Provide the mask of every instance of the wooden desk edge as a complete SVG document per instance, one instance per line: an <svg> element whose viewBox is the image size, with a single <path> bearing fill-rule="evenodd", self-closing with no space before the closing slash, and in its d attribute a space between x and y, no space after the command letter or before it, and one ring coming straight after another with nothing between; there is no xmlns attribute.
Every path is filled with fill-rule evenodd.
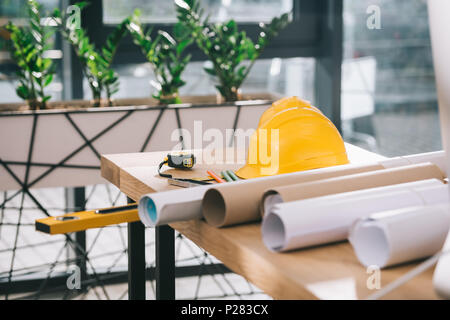
<svg viewBox="0 0 450 320"><path fill-rule="evenodd" d="M118 166L110 159L111 155L101 155L100 163L101 167L101 176L109 182L116 186L116 187L120 189L120 167Z"/></svg>
<svg viewBox="0 0 450 320"><path fill-rule="evenodd" d="M141 196L145 194L150 193L156 192L155 190L133 177L132 175L127 172L123 170L119 170L120 190L124 193L130 198L135 201L138 202ZM126 181L133 181L133 184L126 183Z"/></svg>

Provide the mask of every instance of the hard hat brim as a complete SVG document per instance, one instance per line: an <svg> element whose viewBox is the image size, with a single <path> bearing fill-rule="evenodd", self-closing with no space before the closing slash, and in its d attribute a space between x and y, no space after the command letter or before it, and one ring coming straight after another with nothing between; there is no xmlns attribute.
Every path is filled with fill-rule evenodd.
<svg viewBox="0 0 450 320"><path fill-rule="evenodd" d="M291 167L281 169L275 174L283 174L301 171L305 171L327 167L339 165L344 165L349 163L346 151L338 154L334 154L324 157L307 159L295 165L295 168ZM236 175L240 178L244 179L248 179L269 176L261 174L261 166L255 165L247 164L242 167L236 171Z"/></svg>
<svg viewBox="0 0 450 320"><path fill-rule="evenodd" d="M246 164L235 172L235 173L239 178L244 179L249 179L254 178L261 177L260 169L255 167L256 166L248 165Z"/></svg>

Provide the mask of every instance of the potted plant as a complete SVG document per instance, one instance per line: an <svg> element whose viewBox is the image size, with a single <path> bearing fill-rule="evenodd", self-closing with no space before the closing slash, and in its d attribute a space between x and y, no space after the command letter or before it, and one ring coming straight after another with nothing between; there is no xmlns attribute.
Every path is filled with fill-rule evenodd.
<svg viewBox="0 0 450 320"><path fill-rule="evenodd" d="M213 23L209 22L209 18L205 16L198 0L175 0L179 23L175 27L175 33L181 36L187 33L193 37L197 45L206 55L210 60L212 64L212 68L205 67L204 70L217 79L218 83L216 87L219 92L225 101L235 101L239 100L240 88L251 70L255 62L271 39L277 35L279 31L286 27L289 22L289 14L284 14L279 17L275 17L269 24L260 23L260 31L258 39L254 42L242 31L239 32L236 22L232 19L224 23Z"/></svg>
<svg viewBox="0 0 450 320"><path fill-rule="evenodd" d="M12 57L18 67L17 76L19 80L16 89L17 95L27 102L30 110L46 109L47 105L47 101L51 99L51 96L45 93L45 88L53 81L54 70L52 60L44 56L44 52L52 47L51 38L53 34L53 30L48 27L41 25L40 5L34 0L29 0L28 5L29 25L24 27L17 26L11 22L7 24L6 29L10 34L12 53Z"/></svg>
<svg viewBox="0 0 450 320"><path fill-rule="evenodd" d="M84 29L71 22L70 18L61 13L59 9L54 9L53 18L63 36L72 46L80 62L84 76L87 78L92 94L94 107L99 107L101 102L102 94L105 91L107 105L112 107L112 95L119 90L119 81L117 73L113 70L111 66L120 42L126 33L129 20L127 19L120 23L108 37L104 46L99 51L91 42ZM82 2L77 5L81 11L88 3Z"/></svg>
<svg viewBox="0 0 450 320"><path fill-rule="evenodd" d="M153 40L151 36L152 29L145 30L140 21L140 10L136 9L133 15L129 20L128 27L129 31L133 38L135 44L139 46L146 58L152 66L157 81L154 85L158 92L152 96L163 105L181 103L178 90L186 83L181 79L181 75L189 62L191 57L190 55L183 55L184 50L192 41L189 35L185 34L175 39L169 34L163 31L158 31L157 35Z"/></svg>

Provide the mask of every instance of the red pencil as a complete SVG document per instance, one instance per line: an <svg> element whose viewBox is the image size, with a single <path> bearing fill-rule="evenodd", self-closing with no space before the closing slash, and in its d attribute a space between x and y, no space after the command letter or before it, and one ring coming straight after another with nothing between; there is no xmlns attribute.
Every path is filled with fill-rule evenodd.
<svg viewBox="0 0 450 320"><path fill-rule="evenodd" d="M215 180L219 183L225 183L226 181L221 178L215 173L211 170L208 170L207 173L208 174Z"/></svg>

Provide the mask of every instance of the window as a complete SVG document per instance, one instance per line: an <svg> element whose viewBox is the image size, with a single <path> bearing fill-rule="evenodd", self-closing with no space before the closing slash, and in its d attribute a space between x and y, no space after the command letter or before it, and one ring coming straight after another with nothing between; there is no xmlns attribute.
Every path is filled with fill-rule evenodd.
<svg viewBox="0 0 450 320"><path fill-rule="evenodd" d="M314 28L310 27L314 22L310 15L310 11L315 9L315 4L290 0L201 0L201 4L207 12L212 13L211 19L217 21L229 19L234 19L239 22L241 30L245 30L250 37L255 38L259 30L257 23L261 21L269 21L274 17L286 12L293 12L294 22L268 45L262 58L258 60L249 76L242 87L244 93L272 92L283 95L287 93L305 96L309 99L313 98L314 58L299 58L310 55L311 42L315 41L317 35ZM172 23L177 22L174 1L118 0L104 0L98 4L102 5L102 11L104 27L101 31L96 30L94 37L102 33L101 38L105 38L107 33L112 31L112 25L116 24L132 13L135 8L139 8L142 12L142 20L150 24L154 24L155 29L165 29L170 32ZM120 75L121 85L117 98L151 96L153 89L150 83L153 78L153 72L136 46L129 39L125 39L118 52L114 67ZM193 45L188 48L193 57L183 76L187 83L180 91L180 95L194 95L217 94L211 79L203 70L206 57ZM84 81L84 98L90 98L87 81ZM303 21L303 28L299 28L298 21ZM300 57L293 58L293 52ZM306 19L299 15L305 13Z"/></svg>
<svg viewBox="0 0 450 320"><path fill-rule="evenodd" d="M423 0L364 0L358 1L344 0L344 56L342 86L342 115L344 134L349 139L360 143L364 146L374 148L386 156L392 156L439 150L441 146L437 101L428 24L427 2ZM368 17L366 10L369 5L376 5L380 7L381 29L368 29L365 24Z"/></svg>
<svg viewBox="0 0 450 320"><path fill-rule="evenodd" d="M212 21L221 21L232 18L239 22L264 22L269 21L274 17L293 10L293 0L203 0L202 5L209 14L210 12ZM176 16L175 7L173 1L161 0L152 1L140 0L103 0L103 21L107 24L114 24L119 22L132 13L135 8L141 8L143 21L150 23L172 23L176 21Z"/></svg>
<svg viewBox="0 0 450 320"><path fill-rule="evenodd" d="M314 74L315 58L288 58L286 59L276 58L270 59L260 59L256 63L242 87L243 94L270 93L286 96L296 95L311 101L314 99ZM115 97L120 98L143 97L150 97L154 92L151 82L154 76L149 63L142 63L138 64L122 64L114 66L115 70L120 74L120 90ZM213 79L203 70L204 62L191 62L187 67L183 75L183 79L188 83L180 89L181 96L190 95L216 95L217 91L214 87ZM84 81L84 85L85 98L90 99L91 95L87 81Z"/></svg>
<svg viewBox="0 0 450 320"><path fill-rule="evenodd" d="M12 18L23 18L27 16L26 7L27 0L2 0L0 4L0 21L3 22L8 20ZM58 6L58 0L37 0L42 5L44 12L52 12L54 7Z"/></svg>

